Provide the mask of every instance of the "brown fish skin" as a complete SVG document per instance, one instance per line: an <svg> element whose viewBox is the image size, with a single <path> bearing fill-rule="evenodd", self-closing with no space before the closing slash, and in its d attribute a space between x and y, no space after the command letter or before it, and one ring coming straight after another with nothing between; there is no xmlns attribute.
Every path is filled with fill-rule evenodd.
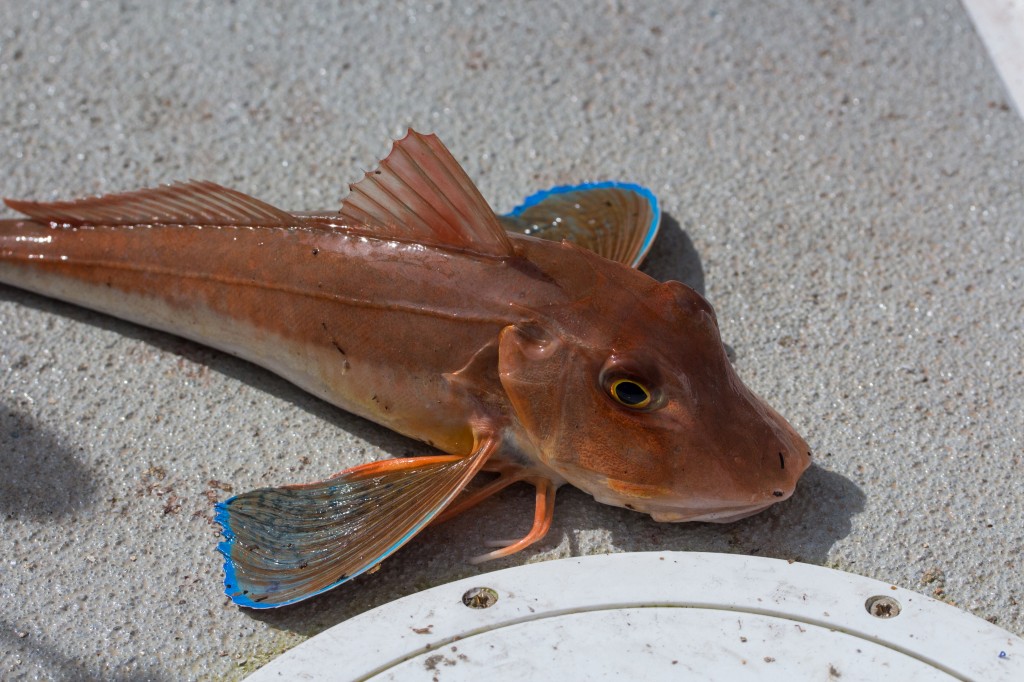
<svg viewBox="0 0 1024 682"><path fill-rule="evenodd" d="M0 281L195 340L268 368L330 403L454 454L469 454L473 448L472 421L482 417L495 419L493 399L485 416L479 399L500 389L496 375L477 374L453 385L444 376L464 368L478 351L494 341L504 327L522 320L528 304L566 302L566 294L552 282L537 278L512 260L500 260L389 239L370 238L342 228L250 228L212 225L194 226L63 227L24 221L0 221ZM544 246L560 250L562 246L548 242Z"/></svg>
<svg viewBox="0 0 1024 682"><path fill-rule="evenodd" d="M494 456L550 474L550 470L604 502L666 516L681 508L682 519L714 520L720 509L761 506L788 497L808 462L806 444L779 415L743 386L726 358L711 305L684 284L658 282L642 273L571 246L512 234L516 256L499 259L364 235L341 227L252 228L227 226L60 227L25 221L0 222L0 277L2 281L204 343L264 366L333 404L453 454L469 454L474 446L473 421L485 420L525 452L498 451ZM659 391L659 409L635 411L614 402L599 378L616 372L643 380ZM476 354L490 347L497 355L468 368Z"/></svg>
<svg viewBox="0 0 1024 682"><path fill-rule="evenodd" d="M503 331L499 354L502 381L519 421L531 436L541 459L564 478L602 502L650 513L658 520L732 521L790 496L811 459L807 444L783 418L741 383L726 356L713 309L697 292L677 282L660 283L635 270L613 266L581 248L555 255L542 247L531 253L531 261L554 270L550 257L571 265L572 281L561 281L575 292L572 303L534 312L529 328L512 327ZM616 403L607 387L621 376L639 382L653 392L652 406L635 411Z"/></svg>
<svg viewBox="0 0 1024 682"><path fill-rule="evenodd" d="M332 404L472 462L395 460L354 468L324 483L255 491L222 504L228 594L245 607L279 606L306 598L372 568L448 506L441 519L462 511L508 484L523 479L537 486L537 513L531 534L484 558L508 555L542 538L550 523L555 489L567 481L603 502L651 514L657 521L726 521L742 518L790 496L811 459L807 444L782 417L742 384L725 355L713 309L699 294L677 282L660 283L637 270L572 245L503 232L468 178L436 138L412 133L354 189L341 213L291 214L206 182L76 202L8 202L35 220L0 220L0 281L191 339L260 364ZM372 476L381 477L380 496L393 485L440 486L412 509L397 502L373 503L403 522L392 529L368 520L353 529L331 515L340 505L323 496L336 494L352 505L373 494ZM277 514L311 514L326 519L316 532L284 531ZM482 468L502 473L498 480L450 504L472 475ZM324 556L313 568L296 546ZM329 556L325 538L350 547ZM363 544L375 553L363 558Z"/></svg>

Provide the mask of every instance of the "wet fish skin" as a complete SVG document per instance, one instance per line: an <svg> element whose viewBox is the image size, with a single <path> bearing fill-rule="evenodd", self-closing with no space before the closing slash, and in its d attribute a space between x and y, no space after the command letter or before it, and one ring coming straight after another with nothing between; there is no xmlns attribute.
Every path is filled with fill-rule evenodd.
<svg viewBox="0 0 1024 682"><path fill-rule="evenodd" d="M616 183L560 188L533 198L500 222L438 138L410 132L376 170L355 185L340 212L289 213L211 183L190 183L95 199L44 204L7 202L30 219L0 221L0 281L195 340L262 365L329 402L449 453L365 464L318 483L252 491L217 506L224 532L225 590L237 604L258 608L281 606L313 596L373 568L430 522L453 516L515 481L533 482L538 492L534 527L526 537L483 557L506 556L542 538L550 525L555 489L568 481L603 502L640 511L662 521L732 521L790 497L811 456L805 442L782 417L741 383L725 356L713 308L693 290L677 282L659 283L635 269L657 230L658 209L649 191ZM480 470L498 471L500 478L470 494L462 491ZM590 248L503 230L541 232L572 238Z"/></svg>

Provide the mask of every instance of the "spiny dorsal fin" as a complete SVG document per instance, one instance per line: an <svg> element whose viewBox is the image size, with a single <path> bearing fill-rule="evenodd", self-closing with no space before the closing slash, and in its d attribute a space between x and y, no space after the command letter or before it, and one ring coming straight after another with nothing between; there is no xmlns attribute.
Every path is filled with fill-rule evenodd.
<svg viewBox="0 0 1024 682"><path fill-rule="evenodd" d="M265 226L293 226L302 221L294 216L245 194L207 181L191 181L124 193L60 202L41 202L4 200L7 206L40 222L51 222L75 225L120 225L153 224Z"/></svg>
<svg viewBox="0 0 1024 682"><path fill-rule="evenodd" d="M382 233L399 238L455 247L481 254L499 257L512 255L512 246L495 215L460 165L435 135L422 135L410 129L406 137L395 142L391 151L376 170L368 172L363 179L352 185L340 212L342 219L354 225L367 225Z"/></svg>

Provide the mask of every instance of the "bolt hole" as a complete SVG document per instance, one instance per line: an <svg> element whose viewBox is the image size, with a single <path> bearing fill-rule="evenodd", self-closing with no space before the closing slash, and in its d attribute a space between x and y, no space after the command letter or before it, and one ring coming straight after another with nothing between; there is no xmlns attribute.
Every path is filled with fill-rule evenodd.
<svg viewBox="0 0 1024 682"><path fill-rule="evenodd" d="M478 587L468 590L462 597L463 604L470 608L479 609L488 608L496 603L498 599L498 594L494 589L487 587Z"/></svg>
<svg viewBox="0 0 1024 682"><path fill-rule="evenodd" d="M877 618L886 619L896 617L901 611L901 606L897 600L888 596L879 595L870 597L865 604L866 611Z"/></svg>

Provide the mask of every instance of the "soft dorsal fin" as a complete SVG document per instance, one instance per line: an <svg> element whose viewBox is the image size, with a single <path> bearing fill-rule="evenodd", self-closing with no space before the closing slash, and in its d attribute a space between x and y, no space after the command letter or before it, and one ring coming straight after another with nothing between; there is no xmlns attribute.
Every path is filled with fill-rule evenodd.
<svg viewBox="0 0 1024 682"><path fill-rule="evenodd" d="M380 232L400 238L459 248L480 254L499 257L512 255L512 246L495 215L465 172L436 135L422 135L410 129L406 137L395 142L389 155L380 164L377 170L367 172L364 178L351 186L340 212L341 218L353 225L367 225Z"/></svg>
<svg viewBox="0 0 1024 682"><path fill-rule="evenodd" d="M615 182L603 182L571 186L560 186L533 194L507 216L500 217L503 227L507 230L556 241L564 239L589 249L604 257L637 268L648 252L658 231L661 215L657 200L651 191L638 185Z"/></svg>
<svg viewBox="0 0 1024 682"><path fill-rule="evenodd" d="M4 200L7 206L40 222L51 222L75 225L120 225L155 224L261 226L293 226L302 221L294 216L245 194L207 181L191 181L124 193L60 202L41 202Z"/></svg>

